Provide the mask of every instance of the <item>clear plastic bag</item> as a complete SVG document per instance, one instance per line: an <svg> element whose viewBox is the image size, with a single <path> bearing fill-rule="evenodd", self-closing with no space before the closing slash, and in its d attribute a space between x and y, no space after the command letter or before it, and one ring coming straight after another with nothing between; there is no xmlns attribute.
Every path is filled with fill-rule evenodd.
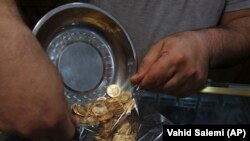
<svg viewBox="0 0 250 141"><path fill-rule="evenodd" d="M162 124L174 124L159 113L155 111L144 113L139 113L144 106L139 107L140 98L143 91L138 90L136 86L128 89L119 89L120 93L115 96L108 94L104 97L99 98L93 102L87 105L83 105L80 103L73 104L71 108L73 113L79 116L79 120L81 124L77 127L77 131L75 136L75 140L80 141L137 141L157 141L162 139ZM76 110L75 106L80 106L84 107L82 111ZM93 119L87 119L90 114ZM91 113L88 115L85 113Z"/></svg>

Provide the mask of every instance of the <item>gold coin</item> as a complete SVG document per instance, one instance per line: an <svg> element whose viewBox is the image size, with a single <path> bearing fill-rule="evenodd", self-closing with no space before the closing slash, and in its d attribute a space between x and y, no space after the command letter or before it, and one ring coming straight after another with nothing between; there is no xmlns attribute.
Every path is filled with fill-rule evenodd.
<svg viewBox="0 0 250 141"><path fill-rule="evenodd" d="M112 103L120 101L118 99L118 98L109 98L105 100L105 103Z"/></svg>
<svg viewBox="0 0 250 141"><path fill-rule="evenodd" d="M118 97L119 96L121 92L121 88L117 85L115 84L111 84L113 85L109 85L107 89L107 94L111 97Z"/></svg>
<svg viewBox="0 0 250 141"><path fill-rule="evenodd" d="M101 122L106 121L112 118L114 115L112 112L108 112L103 115L98 117L98 120Z"/></svg>
<svg viewBox="0 0 250 141"><path fill-rule="evenodd" d="M79 123L87 125L98 125L99 123L99 121L94 117L91 116L87 117L78 117Z"/></svg>
<svg viewBox="0 0 250 141"><path fill-rule="evenodd" d="M122 91L121 95L119 97L120 102L124 104L127 103L131 98L132 100L132 93L129 91Z"/></svg>
<svg viewBox="0 0 250 141"><path fill-rule="evenodd" d="M98 122L97 118L90 116L88 118L87 116L87 121L89 125L98 125L99 124L99 120Z"/></svg>
<svg viewBox="0 0 250 141"><path fill-rule="evenodd" d="M115 117L119 117L124 113L124 109L122 105L118 100L113 100L114 99L112 98L109 99L108 100L107 98L106 104L108 111L112 112L113 113ZM111 101L110 99L111 99L112 99Z"/></svg>
<svg viewBox="0 0 250 141"><path fill-rule="evenodd" d="M96 102L92 103L91 108L92 113L96 116L100 116L108 112L108 110L106 106L104 101L100 100L98 101L94 101Z"/></svg>
<svg viewBox="0 0 250 141"><path fill-rule="evenodd" d="M84 105L85 104L76 103L72 105L71 108L73 113L80 116L86 116L88 113L88 106Z"/></svg>
<svg viewBox="0 0 250 141"><path fill-rule="evenodd" d="M75 103L71 105L71 107L72 113L78 115L78 114L77 111L78 113L76 106L78 104Z"/></svg>
<svg viewBox="0 0 250 141"><path fill-rule="evenodd" d="M96 101L102 100L104 101L108 98L104 97L100 97L96 99L98 100Z"/></svg>
<svg viewBox="0 0 250 141"><path fill-rule="evenodd" d="M87 106L83 104L77 104L76 108L77 108L78 113L82 116L87 116L88 114L88 106Z"/></svg>

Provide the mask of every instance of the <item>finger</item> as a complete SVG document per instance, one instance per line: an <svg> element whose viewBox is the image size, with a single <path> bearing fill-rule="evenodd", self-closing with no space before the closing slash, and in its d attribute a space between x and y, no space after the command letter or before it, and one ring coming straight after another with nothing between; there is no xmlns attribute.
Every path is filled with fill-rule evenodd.
<svg viewBox="0 0 250 141"><path fill-rule="evenodd" d="M157 86L155 87L150 88L152 89L148 89L148 91L157 93L161 92L165 92L163 91L163 87L161 86Z"/></svg>
<svg viewBox="0 0 250 141"><path fill-rule="evenodd" d="M187 83L183 82L185 83L179 83L179 85L177 85L174 87L173 87L167 91L168 93L166 94L178 97L184 97L189 94L186 93L189 93L189 89L191 88L187 87Z"/></svg>
<svg viewBox="0 0 250 141"><path fill-rule="evenodd" d="M205 87L205 83L195 83L195 81L194 79L189 81L194 82L194 83L184 83L186 84L182 86L179 90L178 92L177 90L177 96L182 97L188 96L198 92L203 88Z"/></svg>
<svg viewBox="0 0 250 141"><path fill-rule="evenodd" d="M186 75L184 74L186 73L181 71L183 70L180 70L174 74L172 78L163 85L163 90L168 92L172 95L175 95L186 83L190 83L192 81L189 81L189 77Z"/></svg>
<svg viewBox="0 0 250 141"><path fill-rule="evenodd" d="M185 75L183 76L182 76L178 78L177 76L176 80L177 78L177 82L179 78L179 85L172 86L170 87L172 88L168 88L166 87L163 89L168 89L168 90L171 94L172 95L178 96L179 97L183 97L188 96L195 92L196 92L205 86L204 83L200 83L197 79L196 75L195 75L191 77ZM170 85L168 86L173 85L174 82L169 82L168 84ZM166 83L165 87L167 85ZM169 84L171 83L172 83L173 84Z"/></svg>
<svg viewBox="0 0 250 141"><path fill-rule="evenodd" d="M179 89L175 90L172 94L173 94L178 97L186 97L191 95L195 92L196 88L195 90L190 84L192 83L182 83L184 84L180 86Z"/></svg>
<svg viewBox="0 0 250 141"><path fill-rule="evenodd" d="M145 56L142 61L141 65L139 66L138 71L134 76L132 76L130 80L131 80L132 84L138 84L142 79L151 67L154 62L158 59L163 46L163 42L161 42L157 43L154 47L153 46L150 50Z"/></svg>
<svg viewBox="0 0 250 141"><path fill-rule="evenodd" d="M162 52L160 58L154 63L150 69L145 75L145 76L141 82L141 83L142 88L149 90L154 89L157 87L163 87L164 84L171 79L176 72L177 71L176 66L172 63L174 63L174 60L169 57L169 54L164 52Z"/></svg>
<svg viewBox="0 0 250 141"><path fill-rule="evenodd" d="M142 80L145 74L144 72L138 72L130 78L130 82L134 85L140 84L140 83Z"/></svg>

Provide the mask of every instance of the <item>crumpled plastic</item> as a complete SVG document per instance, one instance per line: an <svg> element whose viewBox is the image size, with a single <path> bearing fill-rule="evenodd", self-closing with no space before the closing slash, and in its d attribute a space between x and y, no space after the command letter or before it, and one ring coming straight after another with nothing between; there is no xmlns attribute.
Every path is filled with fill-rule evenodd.
<svg viewBox="0 0 250 141"><path fill-rule="evenodd" d="M132 117L136 121L138 126L136 128L137 133L136 137L132 140L130 139L125 140L127 141L160 141L162 140L163 132L163 125L170 125L175 124L169 120L158 112L152 108L153 109L145 109L146 106L141 105L140 102L141 95L143 94L143 91L139 90L133 91L135 90L132 90L133 96L133 100L134 98L136 102L135 107L131 112L132 113L128 115L119 121L119 125L126 121L127 118L131 118ZM103 141L105 140L96 138L98 134L98 127L88 126L79 125L77 128L75 136L74 141L99 141L97 140ZM110 138L106 140L108 141L112 141L116 139L114 139ZM110 134L110 135L114 134L115 130L113 130ZM148 112L143 112L143 111L147 111ZM119 127L118 125L117 128Z"/></svg>

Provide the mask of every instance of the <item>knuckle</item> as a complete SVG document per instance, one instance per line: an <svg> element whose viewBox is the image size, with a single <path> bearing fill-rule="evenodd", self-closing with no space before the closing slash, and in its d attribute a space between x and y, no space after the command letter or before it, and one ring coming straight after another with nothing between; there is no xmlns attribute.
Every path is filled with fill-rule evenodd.
<svg viewBox="0 0 250 141"><path fill-rule="evenodd" d="M169 91L170 90L171 92L171 89L175 88L178 82L175 80L170 80L172 81L168 81L164 86L164 90Z"/></svg>

